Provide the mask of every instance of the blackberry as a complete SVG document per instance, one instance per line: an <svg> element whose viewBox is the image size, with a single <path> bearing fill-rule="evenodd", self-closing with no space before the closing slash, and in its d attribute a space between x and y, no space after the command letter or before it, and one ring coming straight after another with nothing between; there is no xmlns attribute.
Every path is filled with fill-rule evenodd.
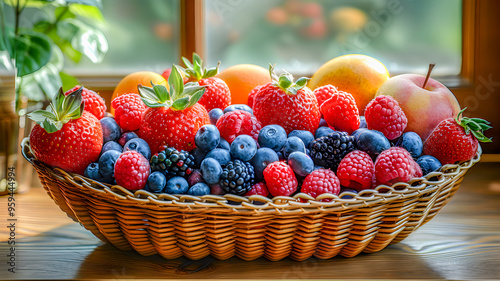
<svg viewBox="0 0 500 281"><path fill-rule="evenodd" d="M183 150L179 151L172 147L166 147L165 145L164 149L153 155L150 160L151 172L158 171L162 172L166 176L167 180L173 177L178 176L186 178L191 174L195 167L194 156L188 152Z"/></svg>
<svg viewBox="0 0 500 281"><path fill-rule="evenodd" d="M249 162L245 162L238 160L230 161L223 169L222 173L220 177L220 185L222 189L228 193L239 195L243 195L251 189L254 183L254 168Z"/></svg>
<svg viewBox="0 0 500 281"><path fill-rule="evenodd" d="M311 157L316 165L322 166L331 169L336 172L338 166L341 160L350 152L356 149L354 137L350 136L345 132L340 132L336 131L325 136L319 138L315 140L311 143L311 150L310 148Z"/></svg>

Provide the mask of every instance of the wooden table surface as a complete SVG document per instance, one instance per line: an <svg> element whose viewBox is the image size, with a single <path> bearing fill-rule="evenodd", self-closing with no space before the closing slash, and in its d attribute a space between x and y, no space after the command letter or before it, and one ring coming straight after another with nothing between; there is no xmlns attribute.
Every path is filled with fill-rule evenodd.
<svg viewBox="0 0 500 281"><path fill-rule="evenodd" d="M361 254L353 258L336 257L329 260L311 258L300 263L287 258L275 263L263 258L248 262L235 257L223 262L210 257L193 262L186 259L166 260L158 256L144 257L134 252L122 251L97 239L88 231L67 217L48 196L42 188L33 188L25 194L16 195L16 274L8 272L6 263L9 246L7 242L9 231L6 227L7 219L7 197L0 197L0 279L156 279L160 278L215 279L403 279L500 279L500 163L480 163L471 169L454 197L435 218L412 234L405 240L374 254Z"/></svg>

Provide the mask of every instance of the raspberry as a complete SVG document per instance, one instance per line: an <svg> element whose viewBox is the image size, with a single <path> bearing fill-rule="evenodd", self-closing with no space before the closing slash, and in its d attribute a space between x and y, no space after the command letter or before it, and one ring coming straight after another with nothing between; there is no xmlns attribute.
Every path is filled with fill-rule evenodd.
<svg viewBox="0 0 500 281"><path fill-rule="evenodd" d="M359 113L354 97L350 93L339 91L329 99L324 102L320 107L321 112L329 126L333 126L339 131L344 131L350 134L359 128L360 122Z"/></svg>
<svg viewBox="0 0 500 281"><path fill-rule="evenodd" d="M141 99L139 95L130 93L132 94L127 94L116 97L111 103L112 106L115 110L115 119L119 126L125 131L134 131L140 128L143 113L148 109Z"/></svg>
<svg viewBox="0 0 500 281"><path fill-rule="evenodd" d="M329 99L339 92L337 88L335 86L331 85L325 85L315 89L313 92L317 99L319 107L320 106L327 100Z"/></svg>
<svg viewBox="0 0 500 281"><path fill-rule="evenodd" d="M392 147L387 150L383 151L377 158L375 162L375 175L377 184L391 185L398 182L407 182L414 177L422 177L422 172L417 163L414 161L409 152L402 148L398 147Z"/></svg>
<svg viewBox="0 0 500 281"><path fill-rule="evenodd" d="M144 188L146 184L148 177L150 173L150 166L149 162L143 155L136 151L126 151L120 155L115 164L114 173L117 184L122 186L127 189L132 190L136 190Z"/></svg>
<svg viewBox="0 0 500 281"><path fill-rule="evenodd" d="M372 184L372 180L374 175L374 164L370 156L365 152L359 150L355 150L347 154L341 161L338 167L337 171L337 175L339 179L342 186L351 188L355 189L359 191L371 188Z"/></svg>
<svg viewBox="0 0 500 281"><path fill-rule="evenodd" d="M288 196L292 194L296 191L298 186L298 182L292 169L290 166L283 162L273 162L266 167L263 172L264 178L269 191L272 196Z"/></svg>
<svg viewBox="0 0 500 281"><path fill-rule="evenodd" d="M406 116L396 100L390 96L378 96L368 104L365 111L365 116L368 129L376 130L381 132L390 140L395 139L402 135L405 128L406 128L408 121Z"/></svg>
<svg viewBox="0 0 500 281"><path fill-rule="evenodd" d="M250 136L257 141L259 132L262 127L261 123L253 116L248 112L240 110L229 112L220 117L217 122L216 126L220 133L220 136L226 140L227 142L232 143L237 136L245 134Z"/></svg>
<svg viewBox="0 0 500 281"><path fill-rule="evenodd" d="M253 107L253 105L255 97L259 91L264 85L259 85L261 86L256 86L255 88L251 90L248 96L248 100L247 102L248 106Z"/></svg>
<svg viewBox="0 0 500 281"><path fill-rule="evenodd" d="M104 99L98 94L94 91L88 89L77 85L73 88L65 92L64 95L66 96L76 91L80 88L82 88L82 96L84 103L85 101L84 110L85 110L91 113L99 120L104 117L106 111L106 107Z"/></svg>
<svg viewBox="0 0 500 281"><path fill-rule="evenodd" d="M301 192L309 195L315 198L320 195L326 193L330 193L336 195L340 193L341 186L338 178L332 170L328 169L321 168L314 171L305 178L302 184ZM322 199L321 202L330 202L330 199ZM305 201L304 199L300 201Z"/></svg>
<svg viewBox="0 0 500 281"><path fill-rule="evenodd" d="M266 197L269 195L269 191L267 187L264 182L260 182L252 186L251 190L244 194L244 196L259 195Z"/></svg>

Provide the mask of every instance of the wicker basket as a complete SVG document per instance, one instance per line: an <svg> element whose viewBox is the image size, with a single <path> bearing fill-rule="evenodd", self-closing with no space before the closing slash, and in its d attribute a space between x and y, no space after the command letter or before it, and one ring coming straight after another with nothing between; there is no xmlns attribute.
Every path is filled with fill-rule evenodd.
<svg viewBox="0 0 500 281"><path fill-rule="evenodd" d="M388 245L401 241L411 233L434 217L456 192L466 172L480 160L481 148L472 160L456 165L447 165L423 178L417 178L408 183L398 183L390 187L381 185L374 190L366 190L358 194L342 193L341 197L329 194L323 194L315 200L307 194L300 193L292 197L276 197L272 199L256 195L248 197L229 195L220 196L210 195L199 197L184 195L154 194L141 190L132 193L121 186L112 186L97 182L76 174L70 174L58 168L51 168L37 160L30 151L29 143L26 138L22 144L23 155L35 168L42 184L49 195L69 217L79 222L101 240L108 242L123 250L134 250L145 256L158 254L168 259L184 256L190 259L200 259L208 255L222 260L236 256L245 260L252 260L262 256L274 261L289 257L299 261L314 256L323 260L339 255L352 258L362 252L369 253L380 251ZM321 199L332 199L331 202L320 202ZM307 199L306 203L298 202L300 198Z"/></svg>

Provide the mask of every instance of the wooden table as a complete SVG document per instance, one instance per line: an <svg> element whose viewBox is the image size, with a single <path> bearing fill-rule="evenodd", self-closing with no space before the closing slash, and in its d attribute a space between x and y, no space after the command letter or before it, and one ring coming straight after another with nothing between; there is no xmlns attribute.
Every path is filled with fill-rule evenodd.
<svg viewBox="0 0 500 281"><path fill-rule="evenodd" d="M223 262L210 257L193 262L186 259L166 260L158 256L144 257L134 252L121 251L111 245L103 243L82 227L67 217L48 196L42 188L32 188L28 193L16 195L16 274L7 271L6 255L10 247L7 242L9 231L6 227L7 219L7 197L0 197L0 279L146 279L150 278L227 279L350 279L354 278L373 279L500 279L500 163L480 163L469 171L460 189L448 205L432 220L401 242L374 254L362 254L352 258L336 257L329 260L309 259L299 263L288 258L277 262L271 262L263 258L248 262L235 257Z"/></svg>

